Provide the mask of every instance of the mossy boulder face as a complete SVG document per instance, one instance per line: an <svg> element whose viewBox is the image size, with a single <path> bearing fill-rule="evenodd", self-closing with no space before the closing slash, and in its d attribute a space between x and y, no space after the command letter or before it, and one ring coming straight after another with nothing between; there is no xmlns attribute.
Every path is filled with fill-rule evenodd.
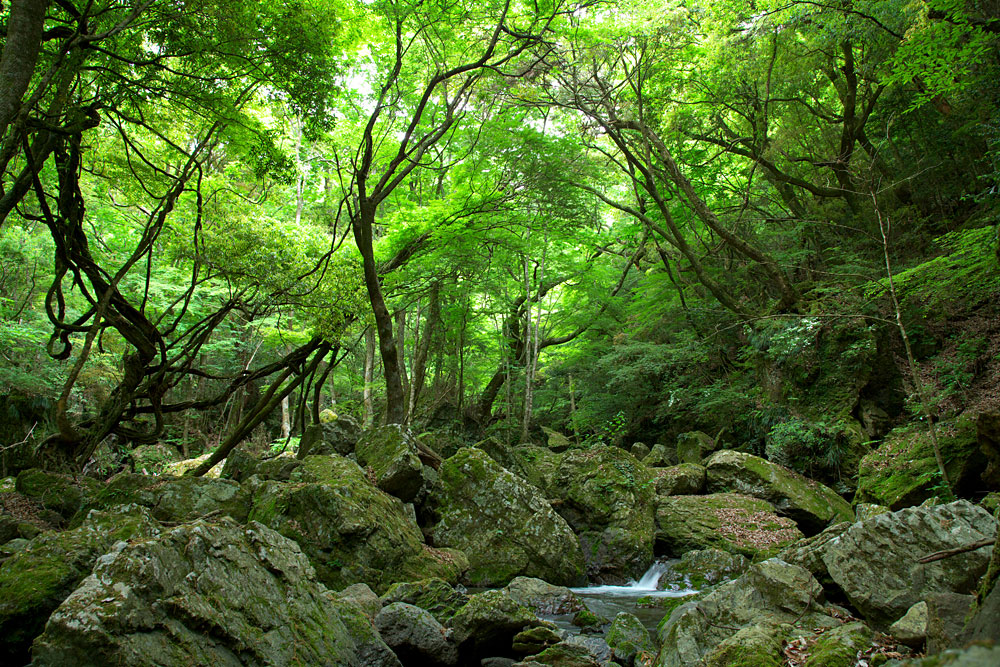
<svg viewBox="0 0 1000 667"><path fill-rule="evenodd" d="M507 585L504 589L513 600L533 610L539 615L560 615L573 613L582 609L586 608L584 602L567 587L550 584L540 579L528 577L517 577Z"/></svg>
<svg viewBox="0 0 1000 667"><path fill-rule="evenodd" d="M262 480L288 481L292 473L302 465L293 453L287 451L273 458L263 460L242 449L236 449L227 457L220 477L242 483L255 475Z"/></svg>
<svg viewBox="0 0 1000 667"><path fill-rule="evenodd" d="M324 410L321 414L320 424L310 426L302 437L297 454L298 458L304 458L309 455L319 455L335 453L346 456L353 452L362 433L362 429L356 420L346 415L338 415L330 410Z"/></svg>
<svg viewBox="0 0 1000 667"><path fill-rule="evenodd" d="M466 444L461 436L449 430L437 430L420 433L418 437L421 442L443 459L449 458L453 455Z"/></svg>
<svg viewBox="0 0 1000 667"><path fill-rule="evenodd" d="M368 618L373 620L383 606L382 601L367 584L361 583L357 583L347 587L341 591L334 594L337 599L345 601L357 606Z"/></svg>
<svg viewBox="0 0 1000 667"><path fill-rule="evenodd" d="M77 524L92 509L108 509L119 505L134 504L147 507L157 521L183 523L210 515L225 515L242 522L246 520L250 504L250 494L235 481L203 477L152 476L128 473L122 473L112 478L100 492L95 495L86 503L72 520L71 525Z"/></svg>
<svg viewBox="0 0 1000 667"><path fill-rule="evenodd" d="M619 612L613 620L605 636L605 640L611 649L614 660L621 664L631 664L639 652L655 652L656 649L647 629L637 617L627 612Z"/></svg>
<svg viewBox="0 0 1000 667"><path fill-rule="evenodd" d="M556 644L560 643L561 639L560 635L552 627L540 626L529 628L520 632L513 638L512 645L512 649L516 654L526 656L535 655Z"/></svg>
<svg viewBox="0 0 1000 667"><path fill-rule="evenodd" d="M380 611L375 620L375 626L382 638L405 665L426 665L430 667L448 667L456 664L458 660L458 652L456 646L449 640L446 629L427 611L419 607L401 602L395 602L387 605Z"/></svg>
<svg viewBox="0 0 1000 667"><path fill-rule="evenodd" d="M677 440L677 458L680 463L701 464L703 460L716 450L716 442L708 435L700 431L694 431L679 434Z"/></svg>
<svg viewBox="0 0 1000 667"><path fill-rule="evenodd" d="M645 465L650 468L670 467L679 464L676 447L670 447L663 442L654 444L650 451L642 460Z"/></svg>
<svg viewBox="0 0 1000 667"><path fill-rule="evenodd" d="M722 450L712 455L706 463L708 491L712 493L723 492L737 492L757 497L772 503L779 513L790 516L806 534L818 533L832 523L855 520L851 505L831 489L784 467L750 454L729 450Z"/></svg>
<svg viewBox="0 0 1000 667"><path fill-rule="evenodd" d="M754 558L763 555L773 555L786 546L802 538L803 534L791 519L777 515L772 505L766 501L735 493L720 493L701 496L668 496L659 498L656 513L656 552L680 556L691 550L716 548Z"/></svg>
<svg viewBox="0 0 1000 667"><path fill-rule="evenodd" d="M418 455L419 450L415 437L405 428L395 423L363 432L355 444L355 451L359 464L372 470L378 487L384 491L399 498L405 502L411 502L419 491L422 484L421 470L423 465Z"/></svg>
<svg viewBox="0 0 1000 667"><path fill-rule="evenodd" d="M664 468L654 468L650 470L654 477L656 493L660 495L692 495L702 493L705 487L706 479L706 471L703 466L692 463L683 463L678 465Z"/></svg>
<svg viewBox="0 0 1000 667"><path fill-rule="evenodd" d="M402 602L416 606L426 610L440 623L447 624L457 611L469 601L468 596L455 588L447 582L439 578L430 578L413 582L402 582L394 584L388 590L380 599L383 605L387 605L396 602Z"/></svg>
<svg viewBox="0 0 1000 667"><path fill-rule="evenodd" d="M511 470L516 474L542 491L548 497L556 495L552 490L556 472L563 456L547 448L526 444L512 448L510 453L511 463Z"/></svg>
<svg viewBox="0 0 1000 667"><path fill-rule="evenodd" d="M46 472L39 469L29 469L19 473L16 479L15 490L25 496L38 500L42 506L57 513L65 519L72 517L85 501L99 491L102 485L97 480L84 476L76 477Z"/></svg>
<svg viewBox="0 0 1000 667"><path fill-rule="evenodd" d="M104 665L115 664L173 666L239 664L306 665L399 665L359 610L335 599L314 577L313 569L296 544L260 524L241 525L225 517L216 524L200 521L172 529L157 538L118 546L99 561L91 575L56 610L33 647L33 665Z"/></svg>
<svg viewBox="0 0 1000 667"><path fill-rule="evenodd" d="M47 618L92 570L95 562L117 542L123 540L139 540L157 535L159 527L146 508L132 505L113 508L107 512L92 511L78 528L58 533L46 533L37 537L24 549L0 563L0 664L25 664L32 640L42 632Z"/></svg>
<svg viewBox="0 0 1000 667"><path fill-rule="evenodd" d="M910 425L893 430L879 447L864 457L859 464L858 485L855 500L859 502L883 504L894 510L919 504L941 492L941 480L929 433L922 425ZM965 420L955 423L939 423L937 435L946 471L953 488L959 495L968 490L979 488L985 463L977 438L975 426L971 421Z"/></svg>
<svg viewBox="0 0 1000 667"><path fill-rule="evenodd" d="M585 450L571 450L563 455L553 481L552 492L560 501L557 509L577 534L585 557L588 580L601 583L622 583L640 577L652 562L654 531L654 482L648 469L625 450L612 446L598 445Z"/></svg>
<svg viewBox="0 0 1000 667"><path fill-rule="evenodd" d="M874 634L870 628L862 622L854 621L831 629L819 635L809 649L807 658L802 667L854 667L857 663L857 656L871 645Z"/></svg>
<svg viewBox="0 0 1000 667"><path fill-rule="evenodd" d="M552 429L545 427L541 427L542 432L546 438L546 447L551 451L559 453L563 452L570 448L573 444L569 438L565 435Z"/></svg>
<svg viewBox="0 0 1000 667"><path fill-rule="evenodd" d="M846 521L829 527L819 534L800 540L788 546L779 553L778 557L787 562L802 567L810 572L824 585L831 581L822 557L828 545L847 531L851 524Z"/></svg>
<svg viewBox="0 0 1000 667"><path fill-rule="evenodd" d="M740 630L714 648L706 657L704 661L705 667L781 667L785 664L782 659L783 639L788 628L778 624L765 622L748 626Z"/></svg>
<svg viewBox="0 0 1000 667"><path fill-rule="evenodd" d="M166 465L177 461L182 458L174 448L164 443L157 443L137 446L128 453L135 472L145 474L158 474L163 472Z"/></svg>
<svg viewBox="0 0 1000 667"><path fill-rule="evenodd" d="M501 586L520 575L537 577L556 584L578 585L584 580L584 561L574 534L564 519L555 512L539 490L503 468L478 448L464 448L442 464L440 471L442 485L440 497L436 499L441 520L432 529L434 544L463 550L469 557L469 569L465 578L468 583L479 586Z"/></svg>
<svg viewBox="0 0 1000 667"><path fill-rule="evenodd" d="M438 577L454 583L467 564L464 554L446 549L433 549L424 544L418 527L400 500L376 488L356 463L339 455L307 456L288 482L264 481L255 488L250 516L300 544L315 568L320 581L336 590L354 583L366 583L377 592L383 592L394 582Z"/></svg>
<svg viewBox="0 0 1000 667"><path fill-rule="evenodd" d="M196 469L208 460L214 454L210 452L194 458L181 460L165 464L162 471L164 475L179 476L185 475L190 471ZM224 465L224 461L220 461L205 473L204 478L220 478Z"/></svg>
<svg viewBox="0 0 1000 667"><path fill-rule="evenodd" d="M824 613L822 604L824 597L822 586L805 570L777 559L771 559L753 566L737 579L719 586L714 591L676 609L658 630L663 648L660 665L664 667L685 667L702 664L715 648L744 628L764 623L773 625L795 623L803 628L836 627L840 622Z"/></svg>
<svg viewBox="0 0 1000 667"><path fill-rule="evenodd" d="M845 593L851 602L876 629L883 630L906 613L913 604L935 593L971 593L986 570L992 553L991 546L926 564L915 561L921 556L961 546L987 538L996 538L997 522L984 510L964 500L945 505L908 508L889 514L882 514L852 525L841 536L827 544L822 556L830 576Z"/></svg>
<svg viewBox="0 0 1000 667"><path fill-rule="evenodd" d="M529 657L523 661L515 664L510 667L529 667L539 665L547 665L551 667L601 667L601 663L598 662L587 647L580 644L565 642L561 642L546 649L540 653Z"/></svg>
<svg viewBox="0 0 1000 667"><path fill-rule="evenodd" d="M702 589L734 579L744 572L750 565L749 560L741 554L728 552L720 549L707 549L686 552L678 562L672 564L661 576L656 587L661 590Z"/></svg>
<svg viewBox="0 0 1000 667"><path fill-rule="evenodd" d="M452 638L458 646L463 663L478 664L478 659L494 656L516 658L512 647L513 638L524 629L542 624L531 610L515 601L504 590L492 590L470 596L468 601L451 619Z"/></svg>

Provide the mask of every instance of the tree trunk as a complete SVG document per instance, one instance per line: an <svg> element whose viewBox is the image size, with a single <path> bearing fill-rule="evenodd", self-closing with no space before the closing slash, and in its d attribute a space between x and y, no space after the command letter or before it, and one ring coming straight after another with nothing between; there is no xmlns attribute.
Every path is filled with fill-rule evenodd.
<svg viewBox="0 0 1000 667"><path fill-rule="evenodd" d="M365 332L366 351L364 362L364 373L363 402L364 414L363 419L365 428L370 428L374 422L374 415L372 397L372 386L374 375L375 336L370 327Z"/></svg>
<svg viewBox="0 0 1000 667"><path fill-rule="evenodd" d="M5 45L0 60L0 137L4 134L9 124L15 120L20 109L21 101L31 81L41 44L41 40L48 2L47 0L11 0Z"/></svg>

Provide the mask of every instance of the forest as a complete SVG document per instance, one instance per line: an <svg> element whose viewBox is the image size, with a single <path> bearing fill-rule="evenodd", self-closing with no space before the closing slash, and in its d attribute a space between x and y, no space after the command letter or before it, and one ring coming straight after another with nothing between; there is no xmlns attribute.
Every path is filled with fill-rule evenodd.
<svg viewBox="0 0 1000 667"><path fill-rule="evenodd" d="M0 3L0 658L30 664L872 665L963 648L956 664L997 664L969 639L1000 641L1000 561L991 555L1000 503L1000 3L997 0L13 0ZM186 634L236 637L207 647L170 629L170 639L136 640L134 634L73 636L73 621L60 622L121 538L137 550L196 525L225 542L290 543L305 564L271 563L305 600L361 585L385 606L362 615L383 633L372 638L351 624L347 601L336 609L280 608L320 634L281 639L303 653L266 653L263 643L233 630L205 630L207 612L184 608L167 614ZM421 606L413 581L511 591L520 577L551 586L626 585L664 559L707 550L747 560L727 567L697 565L699 598L647 601L663 618L623 641L625 620L595 621L608 651L540 639L536 622L495 621L485 635L461 615L437 617L451 644L433 649L400 639L381 620L394 604ZM838 614L813 608L825 597L866 630L851 662L822 662L820 646L834 630L812 637L766 632L754 618L712 617L705 601L775 561L804 572L805 608L775 622L821 625ZM881 521L882 533L900 534L908 557L958 549L938 564L947 583L894 597L898 610L855 591L886 586L840 580L858 569L846 537ZM935 594L969 597L947 641L929 630L917 642L890 630L919 603L948 617ZM912 542L915 511L949 512L968 532ZM47 571L40 553L74 563L60 583L37 583L28 596L23 572ZM69 551L63 542L88 525L103 536ZM532 524L552 539L525 547ZM218 615L250 613L226 597ZM719 522L697 537L700 515ZM341 513L313 526L309 514Z"/></svg>

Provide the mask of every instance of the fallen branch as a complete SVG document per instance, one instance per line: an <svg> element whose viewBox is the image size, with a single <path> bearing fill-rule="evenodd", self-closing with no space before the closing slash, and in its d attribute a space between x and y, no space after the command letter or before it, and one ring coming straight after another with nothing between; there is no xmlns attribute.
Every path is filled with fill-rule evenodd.
<svg viewBox="0 0 1000 667"><path fill-rule="evenodd" d="M983 547L995 544L996 538L987 538L959 547L940 551L932 553L918 559L917 562L924 564L944 559L956 555L976 550Z"/></svg>

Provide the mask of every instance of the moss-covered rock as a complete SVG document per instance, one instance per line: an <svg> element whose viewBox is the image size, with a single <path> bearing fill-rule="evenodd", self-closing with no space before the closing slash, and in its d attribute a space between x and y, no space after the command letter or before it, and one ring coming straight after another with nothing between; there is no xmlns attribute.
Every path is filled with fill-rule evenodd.
<svg viewBox="0 0 1000 667"><path fill-rule="evenodd" d="M588 578L593 582L622 583L637 578L648 568L653 556L654 520L654 483L648 469L625 450L618 447L599 445L583 450L570 450L562 457L553 482L552 492L561 501L556 508L577 534L585 557Z"/></svg>
<svg viewBox="0 0 1000 667"><path fill-rule="evenodd" d="M599 663L584 645L562 642L544 650L540 653L530 657L519 663L515 663L512 667L529 667L539 665L547 665L553 667L601 667Z"/></svg>
<svg viewBox="0 0 1000 667"><path fill-rule="evenodd" d="M438 577L454 583L468 563L461 552L443 549L433 549L424 544L418 527L400 500L374 487L356 463L338 455L305 457L288 482L264 481L254 490L250 518L259 521L300 544L315 568L320 581L336 590L354 583L366 583L377 592L383 592L394 582Z"/></svg>
<svg viewBox="0 0 1000 667"><path fill-rule="evenodd" d="M1000 662L1000 645L991 646L975 645L964 649L946 651L936 655L915 659L906 659L886 664L894 667L996 667Z"/></svg>
<svg viewBox="0 0 1000 667"><path fill-rule="evenodd" d="M85 501L100 490L101 484L97 480L84 476L76 477L47 472L37 469L29 469L19 473L16 479L15 490L25 496L38 500L42 506L55 512L66 519L72 517Z"/></svg>
<svg viewBox="0 0 1000 667"><path fill-rule="evenodd" d="M680 463L701 464L703 460L716 450L716 443L710 436L700 431L694 431L679 434L677 440L677 457Z"/></svg>
<svg viewBox="0 0 1000 667"><path fill-rule="evenodd" d="M524 629L542 624L533 612L515 601L503 590L491 590L471 596L468 601L451 619L452 637L457 644L463 661L470 664L478 664L478 658L494 656L516 657L512 649L513 638Z"/></svg>
<svg viewBox="0 0 1000 667"><path fill-rule="evenodd" d="M659 498L656 514L656 552L679 556L690 550L716 548L754 558L763 555L773 555L786 546L802 538L802 533L791 519L777 516L771 503L748 496L731 493L720 493L701 496L671 496Z"/></svg>
<svg viewBox="0 0 1000 667"><path fill-rule="evenodd" d="M856 501L886 505L893 511L918 504L942 492L941 481L930 437L925 426L912 424L892 430L880 446L862 459L859 468ZM964 487L978 487L985 462L979 447L974 424L966 419L955 423L938 423L938 442L952 488L961 493Z"/></svg>
<svg viewBox="0 0 1000 667"><path fill-rule="evenodd" d="M413 582L402 582L393 584L380 599L383 604L390 604L394 602L404 602L425 609L439 622L446 625L458 610L468 602L468 596L457 590L447 582L439 578L430 578Z"/></svg>
<svg viewBox="0 0 1000 667"><path fill-rule="evenodd" d="M997 535L997 523L986 511L963 500L944 505L908 508L889 514L882 514L852 525L841 536L827 544L821 556L831 577L846 594L851 602L876 629L883 630L903 615L912 605L934 593L971 593L986 570L991 556L991 548L987 547L926 564L918 563L916 559L924 555L961 546Z"/></svg>
<svg viewBox="0 0 1000 667"><path fill-rule="evenodd" d="M553 497L558 494L552 491L555 477L562 455L549 449L533 445L525 444L513 448L510 453L512 471L542 491L548 497Z"/></svg>
<svg viewBox="0 0 1000 667"><path fill-rule="evenodd" d="M7 664L25 664L31 641L41 633L48 617L91 571L96 560L117 542L123 540L139 540L157 535L158 527L146 508L129 505L114 508L107 512L92 511L77 528L59 533L46 533L32 540L26 548L0 563L0 662Z"/></svg>
<svg viewBox="0 0 1000 667"><path fill-rule="evenodd" d="M652 468L650 472L654 475L656 494L661 495L692 495L702 493L705 487L706 479L706 471L703 466L691 463L685 463L664 468Z"/></svg>
<svg viewBox="0 0 1000 667"><path fill-rule="evenodd" d="M128 473L121 473L110 480L105 487L84 504L70 524L75 526L92 509L109 509L120 505L133 504L148 507L154 518L163 522L187 522L210 515L222 515L229 516L238 521L246 521L250 503L249 493L234 481L203 477L152 476Z"/></svg>
<svg viewBox="0 0 1000 667"><path fill-rule="evenodd" d="M572 619L572 624L582 630L580 631L591 633L600 633L601 629L609 625L610 620L600 615L593 612L588 608L585 607L575 613Z"/></svg>
<svg viewBox="0 0 1000 667"><path fill-rule="evenodd" d="M401 602L394 602L387 605L380 611L375 620L375 626L380 636L405 665L425 665L436 667L450 667L458 662L458 652L456 647L451 641L445 628L427 611L419 607Z"/></svg>
<svg viewBox="0 0 1000 667"><path fill-rule="evenodd" d="M821 604L824 596L822 586L805 570L777 559L771 559L753 566L737 579L719 586L713 591L694 602L679 606L659 628L662 649L660 666L665 667L687 667L700 664L723 642L747 627L765 623L771 625L794 623L804 628L835 627L841 622L825 614ZM745 654L734 647L732 657ZM743 643L733 640L737 646Z"/></svg>
<svg viewBox="0 0 1000 667"><path fill-rule="evenodd" d="M676 446L669 446L665 443L659 442L652 447L649 453L642 461L649 468L669 467L679 464L678 460Z"/></svg>
<svg viewBox="0 0 1000 667"><path fill-rule="evenodd" d="M584 579L583 558L574 535L566 521L556 513L538 489L502 467L478 448L464 448L443 464L440 471L442 490L437 502L440 520L432 531L434 544L461 549L468 555L470 567L465 580L476 586L501 586L520 575L540 578L556 584L579 585Z"/></svg>
<svg viewBox="0 0 1000 667"><path fill-rule="evenodd" d="M586 608L583 601L567 587L553 585L537 578L525 577L517 577L507 585L504 589L513 600L533 610L540 615L559 615L572 613Z"/></svg>
<svg viewBox="0 0 1000 667"><path fill-rule="evenodd" d="M164 464L162 470L163 475L178 476L182 476L199 467L211 457L213 453L210 452L194 458L181 460ZM205 473L204 478L219 478L224 466L224 461L220 461Z"/></svg>
<svg viewBox="0 0 1000 667"><path fill-rule="evenodd" d="M707 487L710 492L735 492L747 494L771 502L779 513L790 516L806 534L818 533L832 523L854 520L854 514L850 505L833 490L784 467L746 453L729 450L714 453L706 463L707 477Z"/></svg>
<svg viewBox="0 0 1000 667"><path fill-rule="evenodd" d="M750 565L749 560L741 554L728 552L720 549L692 550L684 554L678 562L672 564L661 576L656 587L662 590L692 589L699 590L734 579L744 572Z"/></svg>
<svg viewBox="0 0 1000 667"><path fill-rule="evenodd" d="M44 633L33 643L33 665L106 665L113 664L173 666L238 664L307 665L400 665L359 610L333 598L314 578L313 570L297 545L258 523L242 526L225 517L216 523L198 522L173 529L158 538L120 545L99 561L94 570L50 618Z"/></svg>
<svg viewBox="0 0 1000 667"><path fill-rule="evenodd" d="M382 601L367 584L361 583L353 584L334 594L337 599L356 605L369 619L374 619L383 606Z"/></svg>
<svg viewBox="0 0 1000 667"><path fill-rule="evenodd" d="M612 621L605 635L605 640L611 649L613 658L621 664L631 664L639 652L655 652L655 646L648 631L639 619L632 614L625 612L619 612Z"/></svg>
<svg viewBox="0 0 1000 667"><path fill-rule="evenodd" d="M855 621L831 629L819 635L817 639L810 648L803 667L854 667L857 663L857 656L871 645L873 634L872 630L862 622Z"/></svg>
<svg viewBox="0 0 1000 667"><path fill-rule="evenodd" d="M418 455L418 445L413 435L405 428L396 423L364 431L355 444L355 451L359 463L373 471L378 488L407 502L412 501L419 491L422 484L421 472L422 464Z"/></svg>
<svg viewBox="0 0 1000 667"><path fill-rule="evenodd" d="M543 625L538 626L526 629L514 636L512 643L512 649L517 655L528 656L537 654L549 647L559 643L561 639L560 635L551 627Z"/></svg>
<svg viewBox="0 0 1000 667"><path fill-rule="evenodd" d="M822 558L829 543L837 539L852 525L846 521L829 527L817 535L805 538L794 543L781 550L778 557L787 562L802 567L807 570L823 584L832 583L825 563Z"/></svg>
<svg viewBox="0 0 1000 667"><path fill-rule="evenodd" d="M137 446L129 452L133 470L138 473L145 474L159 474L164 472L164 467L168 464L178 461L182 458L175 449L167 444L158 442L153 444Z"/></svg>
<svg viewBox="0 0 1000 667"><path fill-rule="evenodd" d="M0 494L5 493L10 493L16 491L16 478L12 476L8 476L0 479Z"/></svg>
<svg viewBox="0 0 1000 667"><path fill-rule="evenodd" d="M782 659L783 638L787 629L780 625L773 623L761 623L745 627L716 646L706 657L704 663L705 667L781 667L784 663Z"/></svg>

